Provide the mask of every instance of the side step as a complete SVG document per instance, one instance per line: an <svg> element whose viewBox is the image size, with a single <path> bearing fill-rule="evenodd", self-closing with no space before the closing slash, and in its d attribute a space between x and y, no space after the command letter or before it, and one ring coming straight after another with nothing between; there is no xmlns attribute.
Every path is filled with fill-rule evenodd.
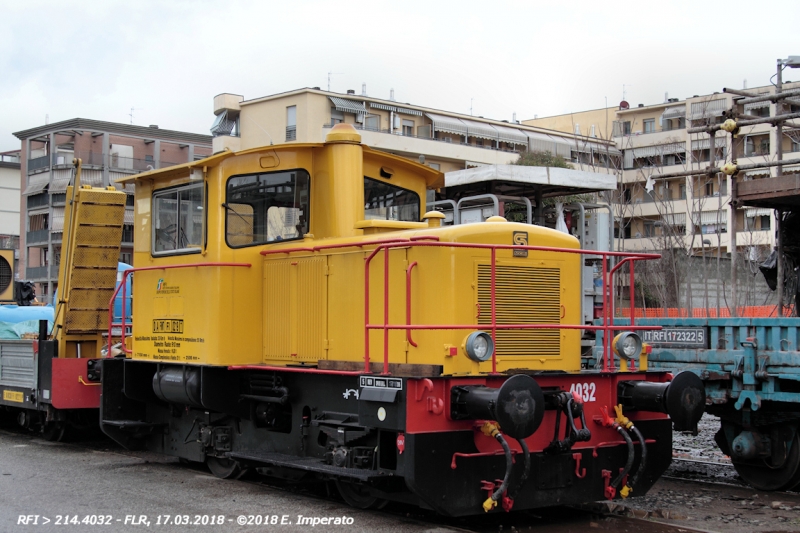
<svg viewBox="0 0 800 533"><path fill-rule="evenodd" d="M142 429L154 429L164 427L168 424L162 423L152 423L140 421L128 420L103 420L101 424L105 425L117 427L123 430L128 430L133 429L137 430Z"/></svg>
<svg viewBox="0 0 800 533"><path fill-rule="evenodd" d="M264 464L297 469L342 478L349 478L365 482L376 479L394 477L392 473L379 471L339 467L327 464L318 458L310 458L298 457L286 454L276 453L232 452L229 457L243 462Z"/></svg>

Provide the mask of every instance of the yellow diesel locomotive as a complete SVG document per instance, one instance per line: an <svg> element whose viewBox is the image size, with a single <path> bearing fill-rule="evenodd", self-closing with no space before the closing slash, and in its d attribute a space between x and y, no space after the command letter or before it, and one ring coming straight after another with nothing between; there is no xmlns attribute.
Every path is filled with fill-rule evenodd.
<svg viewBox="0 0 800 533"><path fill-rule="evenodd" d="M442 227L442 213L426 211L426 191L444 186L441 172L365 146L355 128L342 123L332 128L324 143L271 146L234 153L224 152L192 163L136 175L134 249L132 335L123 341L124 356L102 360L101 429L127 448L143 448L206 464L215 475L228 479L250 468L289 480L333 480L347 503L367 509L391 501L408 502L452 516L586 501L645 493L671 462L671 428L694 429L704 406L704 390L697 377L647 372L640 339L632 330L618 335L601 371L580 371L580 276L583 259L576 239L564 233L494 217L482 223Z"/></svg>

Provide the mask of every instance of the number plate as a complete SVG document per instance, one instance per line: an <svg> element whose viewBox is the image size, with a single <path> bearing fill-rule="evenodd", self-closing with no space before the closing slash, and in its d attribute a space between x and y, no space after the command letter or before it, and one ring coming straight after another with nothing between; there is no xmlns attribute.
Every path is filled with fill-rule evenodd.
<svg viewBox="0 0 800 533"><path fill-rule="evenodd" d="M183 319L153 319L153 333L165 333L182 334L184 333L183 326Z"/></svg>
<svg viewBox="0 0 800 533"><path fill-rule="evenodd" d="M641 331L643 341L648 344L654 347L678 347L701 348L708 348L708 338L705 327L665 327L660 330L645 330Z"/></svg>
<svg viewBox="0 0 800 533"><path fill-rule="evenodd" d="M21 403L24 403L24 394L21 392L7 390L3 390L3 399L6 401Z"/></svg>

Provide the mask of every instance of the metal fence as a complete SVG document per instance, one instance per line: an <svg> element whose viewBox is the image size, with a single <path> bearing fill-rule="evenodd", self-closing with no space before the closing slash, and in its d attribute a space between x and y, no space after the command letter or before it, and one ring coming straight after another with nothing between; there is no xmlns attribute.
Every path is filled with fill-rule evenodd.
<svg viewBox="0 0 800 533"><path fill-rule="evenodd" d="M58 276L58 265L48 265L50 266L30 267L26 268L26 278L30 280L35 280L56 279Z"/></svg>
<svg viewBox="0 0 800 533"><path fill-rule="evenodd" d="M47 193L38 194L27 196L26 201L27 208L30 209L49 205L49 197Z"/></svg>
<svg viewBox="0 0 800 533"><path fill-rule="evenodd" d="M42 230L38 230L30 231L26 233L26 245L31 245L36 244L47 243L49 234L50 233L49 229L44 229Z"/></svg>

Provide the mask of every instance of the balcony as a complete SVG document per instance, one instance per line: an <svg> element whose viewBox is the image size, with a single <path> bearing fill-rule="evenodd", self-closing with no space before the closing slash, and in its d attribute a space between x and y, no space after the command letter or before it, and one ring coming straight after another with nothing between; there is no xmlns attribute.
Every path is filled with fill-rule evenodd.
<svg viewBox="0 0 800 533"><path fill-rule="evenodd" d="M50 266L30 267L26 268L26 279L35 281L42 280L57 279L58 275L58 265L48 265Z"/></svg>
<svg viewBox="0 0 800 533"><path fill-rule="evenodd" d="M466 142L454 142L449 138L432 138L428 136L422 136L410 134L404 134L399 130L391 131L387 129L381 129L365 127L359 124L350 124L357 130L361 131L378 133L390 135L397 138L421 139L421 140L438 142L455 146L459 146L503 152L510 154L519 154L521 150L511 150L507 148L499 148L488 145L479 145ZM323 124L323 129L331 128L336 124Z"/></svg>
<svg viewBox="0 0 800 533"><path fill-rule="evenodd" d="M27 165L28 173L32 173L34 171L49 167L50 165L50 155L44 156L28 160Z"/></svg>
<svg viewBox="0 0 800 533"><path fill-rule="evenodd" d="M90 166L99 168L103 168L103 154L89 151L65 152L61 151L51 156L45 156L28 160L28 174L46 168L52 165L58 167L72 167L74 158L80 158L84 167ZM135 173L147 171L156 168L155 161L151 159L144 159L121 157L116 154L109 154L109 169L128 171ZM176 162L160 161L159 168L163 168L181 164L186 162Z"/></svg>
<svg viewBox="0 0 800 533"><path fill-rule="evenodd" d="M39 207L45 207L49 205L49 196L46 192L38 194L31 195L26 198L26 204L28 210L33 209Z"/></svg>
<svg viewBox="0 0 800 533"><path fill-rule="evenodd" d="M49 229L45 229L41 230L28 231L26 234L26 245L29 246L41 245L42 244L47 245L50 231Z"/></svg>
<svg viewBox="0 0 800 533"><path fill-rule="evenodd" d="M124 225L123 228L122 237L121 241L123 245L132 245L134 240L134 236L133 227L129 225Z"/></svg>

